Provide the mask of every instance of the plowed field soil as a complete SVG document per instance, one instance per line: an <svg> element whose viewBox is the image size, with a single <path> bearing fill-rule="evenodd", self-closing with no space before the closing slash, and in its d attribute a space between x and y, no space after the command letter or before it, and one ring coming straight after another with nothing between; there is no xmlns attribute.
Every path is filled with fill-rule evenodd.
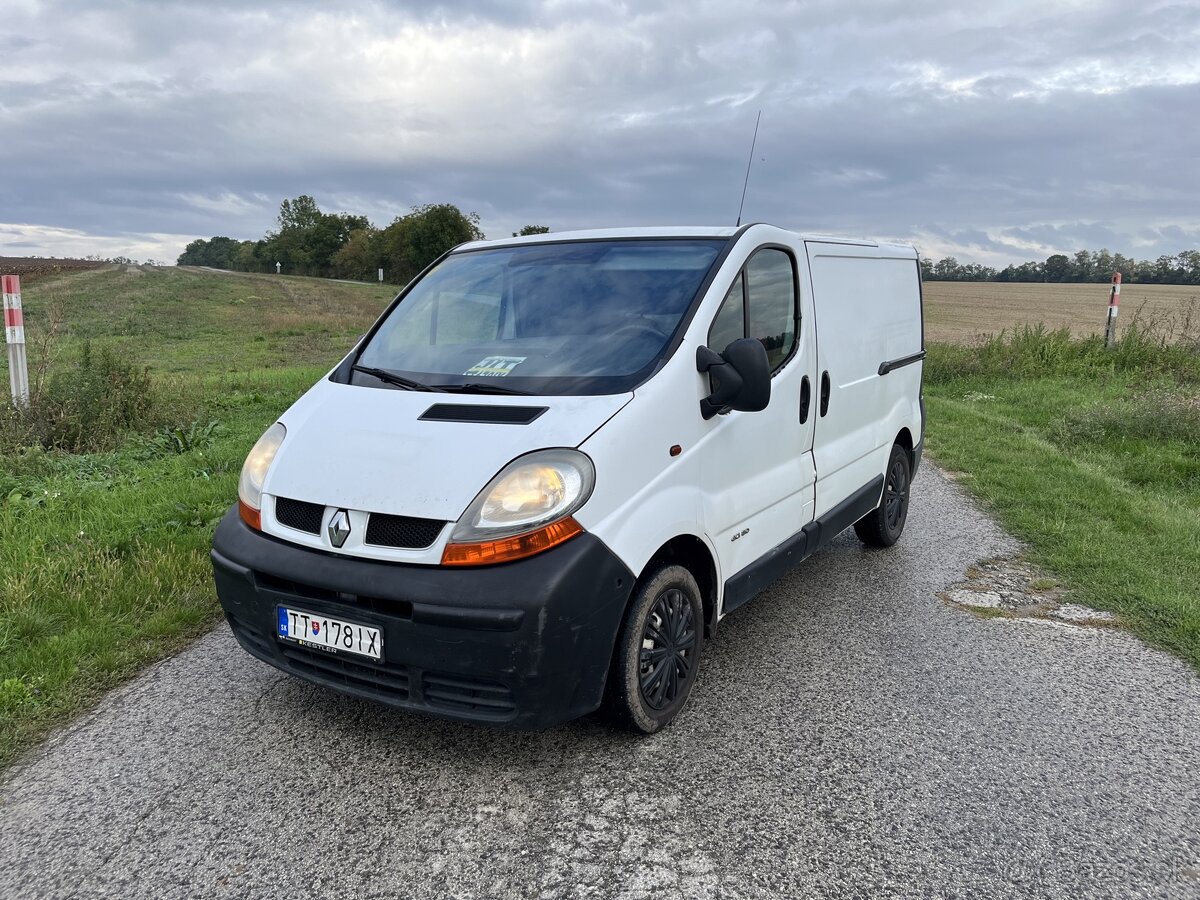
<svg viewBox="0 0 1200 900"><path fill-rule="evenodd" d="M23 284L44 278L71 272L98 268L108 264L103 261L45 258L20 258L0 257L0 274L14 274L19 275Z"/></svg>

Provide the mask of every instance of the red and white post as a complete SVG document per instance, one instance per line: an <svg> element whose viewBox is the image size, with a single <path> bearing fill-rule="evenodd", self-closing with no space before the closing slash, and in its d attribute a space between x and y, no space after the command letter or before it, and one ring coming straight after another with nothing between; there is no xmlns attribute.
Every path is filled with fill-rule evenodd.
<svg viewBox="0 0 1200 900"><path fill-rule="evenodd" d="M22 304L19 275L5 275L0 277L2 283L4 320L8 359L10 386L14 405L27 405L29 400L29 387Z"/></svg>
<svg viewBox="0 0 1200 900"><path fill-rule="evenodd" d="M1107 347L1113 347L1116 342L1116 319L1118 314L1122 277L1121 272L1115 272L1112 277L1105 337Z"/></svg>

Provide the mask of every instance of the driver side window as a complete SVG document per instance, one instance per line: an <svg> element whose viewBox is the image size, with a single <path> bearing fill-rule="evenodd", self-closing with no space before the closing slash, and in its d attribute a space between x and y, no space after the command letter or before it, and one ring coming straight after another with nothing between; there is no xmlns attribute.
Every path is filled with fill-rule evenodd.
<svg viewBox="0 0 1200 900"><path fill-rule="evenodd" d="M707 345L718 352L722 352L733 341L745 336L744 308L744 275L739 273L724 300L710 329Z"/></svg>
<svg viewBox="0 0 1200 900"><path fill-rule="evenodd" d="M745 337L755 338L764 344L772 373L778 371L790 356L796 344L797 306L795 270L791 255L780 249L766 248L756 252L747 262L726 295L709 331L707 346L720 353L733 341Z"/></svg>

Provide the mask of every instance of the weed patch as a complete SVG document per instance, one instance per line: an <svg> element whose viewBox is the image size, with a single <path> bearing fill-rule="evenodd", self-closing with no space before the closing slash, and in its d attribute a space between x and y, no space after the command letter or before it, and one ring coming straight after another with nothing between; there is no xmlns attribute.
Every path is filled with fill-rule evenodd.
<svg viewBox="0 0 1200 900"><path fill-rule="evenodd" d="M1035 325L984 337L973 345L932 344L929 348L928 382L934 384L944 384L968 378L1026 379L1052 377L1089 377L1107 378L1120 375L1134 375L1150 379L1166 376L1180 383L1200 383L1200 352L1191 344L1174 341L1170 334L1135 325L1124 332L1114 348L1107 348L1101 336L1073 338L1068 329L1047 330L1043 325Z"/></svg>
<svg viewBox="0 0 1200 900"><path fill-rule="evenodd" d="M152 380L148 370L121 358L107 345L95 350L90 342L85 342L71 361L52 373L31 397L28 406L17 406L7 403L0 407L0 452L15 453L31 446L75 453L114 450L132 433L157 427L179 415L187 400L180 392L164 391Z"/></svg>

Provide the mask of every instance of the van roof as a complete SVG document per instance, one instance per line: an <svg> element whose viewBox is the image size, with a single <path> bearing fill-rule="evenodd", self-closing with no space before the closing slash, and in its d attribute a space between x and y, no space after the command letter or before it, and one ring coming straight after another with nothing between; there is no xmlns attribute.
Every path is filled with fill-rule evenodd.
<svg viewBox="0 0 1200 900"><path fill-rule="evenodd" d="M500 246L567 241L640 238L729 238L742 229L734 226L653 226L649 227L631 227L554 232L518 237L468 242L458 246L455 250L469 250ZM910 245L828 235L795 232L760 223L753 224L786 232L799 240L878 248L896 251L905 256L916 256Z"/></svg>

